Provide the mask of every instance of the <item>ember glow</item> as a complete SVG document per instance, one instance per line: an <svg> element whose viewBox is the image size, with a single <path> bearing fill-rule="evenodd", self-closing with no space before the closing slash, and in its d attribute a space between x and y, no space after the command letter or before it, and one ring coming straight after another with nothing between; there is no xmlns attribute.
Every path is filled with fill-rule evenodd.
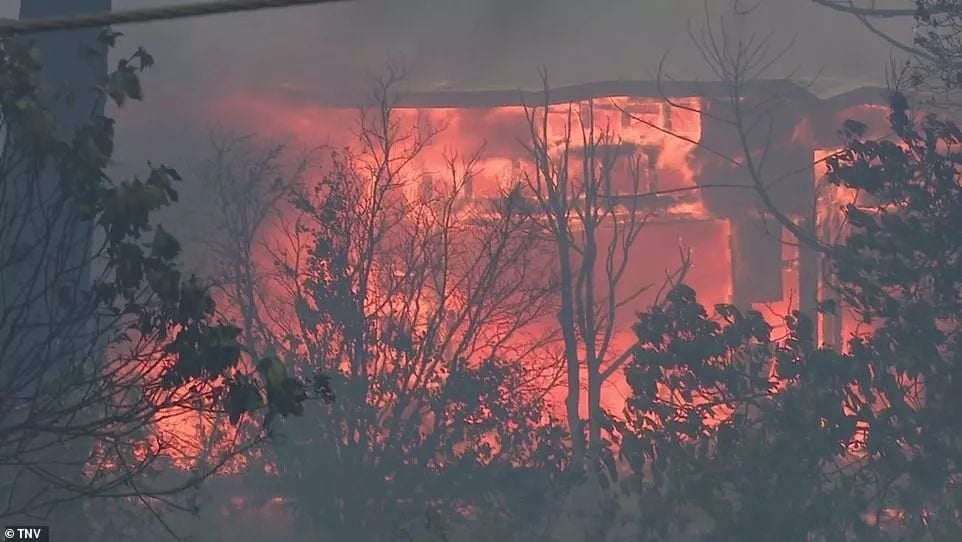
<svg viewBox="0 0 962 542"><path fill-rule="evenodd" d="M814 153L815 189L817 216L817 235L822 242L829 245L844 242L848 229L843 210L849 205L859 205L859 193L855 190L829 182L827 160L841 149L816 149ZM836 315L822 313L818 314L818 324L822 332L823 341L843 349L847 349L848 339L866 330L860 318L852 309L837 301ZM831 289L832 278L830 269L824 267L819 287L819 299L838 299L838 294ZM874 108L866 108L870 113L878 113Z"/></svg>
<svg viewBox="0 0 962 542"><path fill-rule="evenodd" d="M800 256L793 243L776 230L744 236L747 228L769 228L755 220L709 210L699 178L713 167L713 160L697 153L703 134L702 110L706 108L705 100L695 97L664 99L615 95L547 105L548 152L557 152L567 136L575 152L584 131L610 134L606 142L625 155L611 176L610 194L617 196L645 195L636 211L646 214L649 220L627 258L640 262L618 287L617 296L642 291L633 302L618 308L612 349L621 353L636 341L631 328L636 311L648 308L667 273L677 267L680 250L691 250L693 266L685 279L697 292L705 307L731 302L748 302L778 328L783 317L799 307ZM393 109L392 133L399 141L423 146L407 168L404 198L412 202L437 189L452 176L452 167L471 159L476 169L464 187L465 209L500 196L538 173L528 146L532 136L529 116L537 109L520 103L483 106L468 103L463 106L407 106L403 101ZM358 108L292 103L272 96L238 93L218 103L211 111L216 121L303 149L331 148L352 149L360 131ZM259 244L267 251L255 257L257 267L267 267L278 254L303 255L308 251L284 217L264 228ZM850 195L841 188L824 186L824 164L812 170L819 227L839 230L839 208ZM282 284L265 285L274 305L257 309L271 313L268 319L287 331L295 313L291 303L284 303L296 293ZM734 249L762 264L753 272L777 275L746 280L766 291L736 295ZM786 142L803 147L814 145L825 126L805 116L795 122ZM620 371L606 382L603 403L608 412L622 412L628 388ZM780 248L766 260L757 260L757 239ZM820 321L823 332L841 336L838 323ZM809 148L817 165L831 151ZM548 328L555 324L551 314L530 325ZM564 390L559 388L552 395L562 415ZM831 116L860 113L861 109L851 108ZM844 318L844 333L851 332L850 318ZM600 231L599 246L610 243ZM531 328L526 336L538 335L539 330ZM571 164L579 164L576 153Z"/></svg>
<svg viewBox="0 0 962 542"><path fill-rule="evenodd" d="M85 465L85 474L93 478L115 476L119 473L168 467L188 472L201 472L214 468L220 473L231 474L242 472L253 455L237 453L245 426L230 426L213 391L221 382L213 382L205 385L191 384L179 388L165 386L163 376L173 363L173 357L157 344L156 337L148 339L128 330L123 339L109 344L107 357L113 361L104 368L102 379L109 382L116 395L116 405L125 404L135 398L140 398L145 420L151 420L132 434L122 434L120 438L106 437L95 445Z"/></svg>
<svg viewBox="0 0 962 542"><path fill-rule="evenodd" d="M613 96L548 106L548 145L560 146L566 136L566 126L608 134L608 140L623 149L610 188L612 195L652 194L649 200L643 199L638 211L651 216L628 258L647 261L619 284L619 296L647 288L633 303L623 306L616 316L618 331L614 340L616 349L628 348L635 342L630 328L635 311L648 307L667 273L678 267L680 249L693 251L694 265L687 279L709 304L727 302L730 295L728 237L730 233L726 220L711 217L698 194L693 153L701 136L700 99L683 98L667 103L660 99ZM409 201L426 191L435 190L451 175L451 165L476 156L475 173L464 190L465 197L479 202L499 197L516 185L537 174L527 143L532 139L529 118L537 108L515 105L484 107L406 107L402 104L393 110L393 131L399 140L425 142L406 175L412 180L405 191ZM351 148L358 133L358 109L297 106L263 96L237 95L221 103L215 112L220 118L305 149L324 146ZM605 408L620 413L627 388L618 374L609 385ZM292 246L289 237L278 233L266 244L304 253ZM573 149L577 149L583 133L569 133ZM601 231L600 247L610 243ZM553 325L550 316L539 325ZM572 168L580 162L574 157ZM655 195L665 191L669 197Z"/></svg>
<svg viewBox="0 0 962 542"><path fill-rule="evenodd" d="M445 174L450 157L467 157L479 153L481 173L471 188L473 195L481 198L495 196L518 180L523 173L534 173L531 158L524 145L531 137L525 105L490 107L397 107L393 112L397 125L395 130L399 138L420 138L428 143L414 164L420 177L428 182ZM589 101L549 106L549 139L561 143L568 121L577 126L584 117L585 129L609 130L614 143L625 146L640 159L642 169L640 193L695 188L692 154L700 137L699 101L694 98L680 100L673 106L654 99L645 100L621 96L591 100L592 123L588 118ZM350 147L357 133L357 109L296 106L253 95L234 95L215 107L217 120L305 148L315 148L319 146ZM632 187L627 184L629 159L622 159L612 190L614 194L628 194ZM696 198L679 204L678 214L705 218L705 211ZM575 143L581 134L570 134Z"/></svg>

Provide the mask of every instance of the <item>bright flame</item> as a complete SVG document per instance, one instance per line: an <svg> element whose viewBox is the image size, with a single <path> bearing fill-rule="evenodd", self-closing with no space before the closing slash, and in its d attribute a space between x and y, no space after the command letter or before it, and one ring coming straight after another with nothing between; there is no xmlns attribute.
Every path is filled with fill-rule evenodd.
<svg viewBox="0 0 962 542"><path fill-rule="evenodd" d="M578 151L586 137L607 141L617 154L620 165L611 175L613 194L629 195L668 191L681 197L652 198L640 212L653 212L656 217L642 232L628 257L638 263L619 285L617 295L626 296L646 286L650 289L617 311L617 329L612 346L619 353L636 342L630 327L637 311L648 307L667 272L678 266L679 248L692 249L695 264L685 279L709 305L728 301L731 289L728 221L712 219L696 187L692 156L701 137L700 98L674 98L670 105L659 99L618 96L548 106L547 113L549 149L558 150L567 136L571 150ZM409 170L410 183L404 191L409 200L449 179L452 164L476 156L476 174L465 191L468 198L480 201L499 196L535 172L535 165L524 143L531 140L530 116L540 119L544 109L512 105L493 107L400 107L393 109L392 133L406 146L424 144ZM307 149L322 145L350 149L359 130L357 109L289 105L256 96L238 94L221 103L215 113L260 133L292 140ZM620 413L629 390L620 371L608 382L604 399L606 409ZM277 247L284 245L291 254L304 254L304 247L297 248L278 228L267 242ZM578 153L572 153L571 175L581 175ZM614 214L627 216L631 209L618 202ZM538 323L539 327L555 325L552 317ZM293 295L278 290L279 297ZM563 402L558 394L559 413Z"/></svg>

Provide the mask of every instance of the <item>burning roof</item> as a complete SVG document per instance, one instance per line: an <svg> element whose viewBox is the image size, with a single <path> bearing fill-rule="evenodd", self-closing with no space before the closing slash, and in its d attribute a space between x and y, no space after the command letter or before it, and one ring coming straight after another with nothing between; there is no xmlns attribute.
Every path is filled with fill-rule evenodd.
<svg viewBox="0 0 962 542"><path fill-rule="evenodd" d="M438 83L422 87L408 88L397 96L397 107L432 108L464 108L543 105L546 101L544 88L506 85L489 85L470 87L459 87L449 83ZM640 98L663 99L667 97L697 96L708 99L723 99L731 94L727 83L711 81L611 80L554 87L549 87L548 104L572 103L585 100L625 96ZM808 85L787 79L758 81L752 84L764 93L778 93L780 97L823 110L839 110L856 105L883 105L885 101L885 87L866 82L848 79L820 79ZM268 93L288 103L331 108L356 107L370 105L372 97L370 93L340 92L283 84Z"/></svg>

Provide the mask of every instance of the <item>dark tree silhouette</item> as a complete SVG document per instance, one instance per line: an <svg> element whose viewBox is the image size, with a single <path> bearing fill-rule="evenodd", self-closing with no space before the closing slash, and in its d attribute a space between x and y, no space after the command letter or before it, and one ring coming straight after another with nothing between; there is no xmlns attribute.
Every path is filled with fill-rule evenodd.
<svg viewBox="0 0 962 542"><path fill-rule="evenodd" d="M943 105L959 105L954 93L962 83L962 4L957 0L918 0L906 2L907 6L879 5L873 2L862 4L844 0L810 0L815 3L849 17L899 51L908 55L908 61L896 75L903 79L899 83L916 90L924 91L931 98L949 98L946 104L939 100L935 102ZM891 35L880 27L879 21L903 20L915 25L911 40Z"/></svg>
<svg viewBox="0 0 962 542"><path fill-rule="evenodd" d="M151 219L157 211L177 201L178 172L164 165L152 166L147 177L115 182L106 172L114 146L113 120L95 111L71 130L58 125L50 108L59 100L70 100L74 89L53 89L43 81L37 56L23 41L0 39L0 440L1 518L45 515L61 504L91 498L137 498L149 506L152 500L171 497L210 474L239 449L225 450L202 471L166 484L152 484L149 477L172 451L172 443L155 431L158 421L188 412L228 411L237 418L264 405L288 415L299 410L300 380L291 394L278 393L272 380L243 365L238 327L217 317L208 289L197 279L184 277L177 264L180 242ZM117 106L142 98L139 73L153 63L151 55L142 50L121 60L96 89ZM106 30L98 35L101 47L112 46L118 34Z"/></svg>
<svg viewBox="0 0 962 542"><path fill-rule="evenodd" d="M860 191L859 201L844 208L849 232L828 253L840 293L872 329L851 339L842 353L814 344L812 320L797 312L786 317L788 336L776 339L760 314L721 305L711 318L689 287L675 288L667 305L641 314L637 329L641 343L627 372L634 393L628 407L629 427L625 453L634 464L642 489L642 526L651 539L664 539L672 532L692 531L707 540L952 540L962 536L959 502L960 422L962 367L959 321L962 310L962 236L962 193L958 155L962 133L954 124L929 116L913 123L904 96L893 94L890 121L896 140L865 140L865 126L851 121L845 125L846 149L829 159L831 183Z"/></svg>
<svg viewBox="0 0 962 542"><path fill-rule="evenodd" d="M437 132L406 125L394 108L396 73L377 88L375 108L361 112L357 140L350 150L325 151L318 159L319 179L311 180L300 160L285 175L280 152L253 153L222 145L208 177L219 206L218 228L225 235L210 239L210 252L218 255L224 295L251 325L251 348L275 356L302 372L326 371L338 399L318 417L285 426L283 441L262 458L271 474L261 476L259 460L244 475L243 482L257 498L282 497L296 520L296 533L312 540L434 540L446 533L456 540L532 539L522 527L544 528L545 507L555 500L567 459L562 428L550 415L544 396L553 375L541 373L535 354L541 342L534 321L550 311L554 293L540 243L540 231L520 199L511 195L487 203L466 196L479 157L453 158L419 190L412 165Z"/></svg>
<svg viewBox="0 0 962 542"><path fill-rule="evenodd" d="M587 472L593 480L605 465L611 465L611 439L606 429L608 416L602 405L602 390L609 379L621 369L631 354L616 344L616 335L627 326L615 316L648 291L652 285L628 289L632 259L639 251L638 238L654 212L644 207L644 198L651 195L642 182L645 161L639 149L617 137L612 127L595 118L597 105L591 100L552 107L547 76L542 73L544 102L524 107L529 136L522 142L534 168L519 180L519 196L523 193L550 242L559 281L559 308L554 325L560 330L566 381L566 415L571 440L573 468ZM682 252L678 268L667 279L680 282L690 267L690 258ZM586 380L588 413L587 420L582 419L578 406L582 404L583 372Z"/></svg>

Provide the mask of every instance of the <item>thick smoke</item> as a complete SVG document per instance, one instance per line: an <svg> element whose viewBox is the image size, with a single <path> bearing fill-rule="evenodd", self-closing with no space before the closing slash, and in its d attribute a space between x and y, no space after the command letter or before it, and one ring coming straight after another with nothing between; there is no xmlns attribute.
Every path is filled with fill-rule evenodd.
<svg viewBox="0 0 962 542"><path fill-rule="evenodd" d="M159 61L146 80L148 102L121 115L122 149L134 163L142 163L142 157L181 161L183 152L195 147L186 134L205 134L211 121L205 114L210 103L238 93L275 94L293 88L322 96L368 91L370 80L389 63L409 66L408 83L415 88L453 87L458 88L537 88L540 68L546 68L554 85L606 80L655 78L665 53L665 75L678 80L711 80L715 78L691 42L689 27L698 35L709 17L718 27L718 15L725 15L726 27L733 36L769 35L773 51L792 45L770 72L771 77L819 78L822 88L839 88L838 81L882 83L888 60L888 46L851 17L840 15L805 0L737 0L739 9L758 7L745 17L732 17L735 0L361 0L348 4L312 6L127 26L122 47L145 46ZM114 10L169 4L185 0L114 0ZM15 0L5 0L0 7L0 16L15 16ZM900 29L903 37L912 29L909 21L899 21L884 30ZM898 5L912 4L907 0L887 0ZM155 142L168 141L160 149Z"/></svg>
<svg viewBox="0 0 962 542"><path fill-rule="evenodd" d="M351 4L295 8L138 26L127 30L131 40L153 47L165 62L164 83L200 85L213 92L235 86L256 87L289 84L323 91L358 86L387 62L403 59L411 68L411 78L423 86L444 83L460 87L527 86L537 82L537 69L545 65L554 80L561 84L597 80L650 78L655 74L663 54L670 51L667 72L679 79L704 79L712 76L691 44L689 25L698 33L706 19L706 0L525 0L359 0ZM775 49L794 44L772 75L843 76L878 81L886 65L885 45L851 17L839 15L804 0L737 0L740 10L759 4L742 22L730 16L736 0L707 0L709 18L728 13L728 29L744 36L770 34ZM115 9L167 4L172 0L115 0Z"/></svg>

